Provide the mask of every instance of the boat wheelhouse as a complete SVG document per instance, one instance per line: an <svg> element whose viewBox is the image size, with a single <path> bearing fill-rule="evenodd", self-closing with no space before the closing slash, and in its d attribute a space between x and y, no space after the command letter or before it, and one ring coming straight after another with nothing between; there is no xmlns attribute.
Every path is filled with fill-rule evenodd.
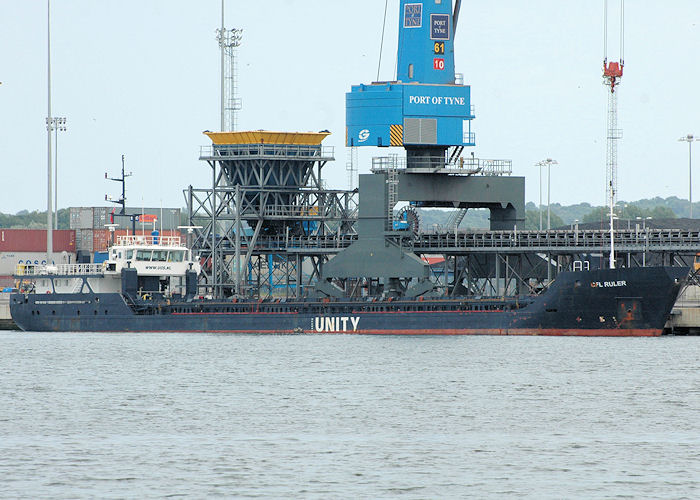
<svg viewBox="0 0 700 500"><path fill-rule="evenodd" d="M184 246L179 236L137 235L117 236L116 244L110 247L108 251L107 260L101 263L77 264L63 264L55 266L23 264L18 266L15 276L18 281L18 288L23 291L33 291L39 294L120 293L125 290L124 278L130 282L126 288L135 292L138 298L184 296L187 292L187 274L199 274L200 264L193 256L191 250Z"/></svg>

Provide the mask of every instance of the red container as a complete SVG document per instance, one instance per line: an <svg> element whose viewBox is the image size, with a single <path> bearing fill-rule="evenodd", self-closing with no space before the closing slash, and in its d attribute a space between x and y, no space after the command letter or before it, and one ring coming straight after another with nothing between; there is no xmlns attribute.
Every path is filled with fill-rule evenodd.
<svg viewBox="0 0 700 500"><path fill-rule="evenodd" d="M47 248L47 234L46 230L27 229L0 229L0 252L45 252ZM60 252L64 251L72 253L76 251L75 242L75 230L57 230L53 232L53 252Z"/></svg>
<svg viewBox="0 0 700 500"><path fill-rule="evenodd" d="M109 230L105 230L93 229L93 252L103 252L107 251L109 245L110 239Z"/></svg>

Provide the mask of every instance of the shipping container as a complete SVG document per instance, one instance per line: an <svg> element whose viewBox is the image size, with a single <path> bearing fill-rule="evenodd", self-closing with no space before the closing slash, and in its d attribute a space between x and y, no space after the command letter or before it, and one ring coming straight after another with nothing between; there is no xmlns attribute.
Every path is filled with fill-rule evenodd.
<svg viewBox="0 0 700 500"><path fill-rule="evenodd" d="M146 214L148 219L156 218L155 226L159 231L162 227L163 230L176 230L178 226L182 225L180 220L181 212L180 208L163 208L161 218L161 208L145 207L147 208L127 208L127 214ZM129 217L121 216L118 215L118 208L114 216L114 223L119 225L119 229L127 229L131 230L132 226ZM148 222L136 221L136 228L139 232L143 231L150 232L154 226L153 222ZM108 213L107 220L110 221L110 216Z"/></svg>
<svg viewBox="0 0 700 500"><path fill-rule="evenodd" d="M42 229L0 229L0 252L46 252L47 246L47 231ZM71 230L53 230L53 252L60 252L65 251L70 252L75 252L75 231Z"/></svg>
<svg viewBox="0 0 700 500"><path fill-rule="evenodd" d="M103 263L108 260L109 254L108 252L95 252L93 258L92 263L97 264L99 264Z"/></svg>
<svg viewBox="0 0 700 500"><path fill-rule="evenodd" d="M132 224L129 216L120 216L118 212L122 209L118 207L70 207L70 229L105 229L105 224L118 224L120 229L132 229ZM137 230L152 231L154 224L151 219L156 218L155 226L159 230L176 230L181 224L181 208L127 207L126 214L146 214L148 222L136 221Z"/></svg>
<svg viewBox="0 0 700 500"><path fill-rule="evenodd" d="M80 229L76 230L53 230L53 251L55 255L64 252L72 255L79 251L91 254L95 252L106 251L112 241L110 231L106 229ZM31 252L46 255L46 250L47 231L43 230L29 229L0 229L0 255L4 253ZM181 236L180 230L164 230L160 236ZM127 235L127 229L119 229L114 232L114 237ZM148 236L152 235L149 227L144 233ZM136 234L143 234L139 227ZM184 236L181 242L185 243Z"/></svg>
<svg viewBox="0 0 700 500"><path fill-rule="evenodd" d="M46 252L0 252L0 275L10 275L15 273L18 265L27 263L37 265L46 265ZM52 264L56 265L61 264L76 263L76 254L73 252L57 252L53 254L53 260Z"/></svg>
<svg viewBox="0 0 700 500"><path fill-rule="evenodd" d="M93 207L93 222L92 229L104 229L106 224L108 224L110 220L110 212L114 209L106 207Z"/></svg>
<svg viewBox="0 0 700 500"><path fill-rule="evenodd" d="M110 244L110 237L109 230L105 229L93 229L93 252L105 252Z"/></svg>
<svg viewBox="0 0 700 500"><path fill-rule="evenodd" d="M70 229L92 229L93 225L93 208L89 207L70 207Z"/></svg>
<svg viewBox="0 0 700 500"><path fill-rule="evenodd" d="M76 250L78 251L92 253L93 251L93 229L76 229Z"/></svg>

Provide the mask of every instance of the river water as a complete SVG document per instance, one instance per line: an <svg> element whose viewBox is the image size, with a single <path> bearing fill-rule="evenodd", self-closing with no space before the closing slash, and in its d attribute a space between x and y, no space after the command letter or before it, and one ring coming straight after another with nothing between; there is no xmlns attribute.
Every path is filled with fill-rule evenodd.
<svg viewBox="0 0 700 500"><path fill-rule="evenodd" d="M644 339L489 337L276 336L195 334L90 334L0 332L0 498L164 497L349 498L700 498L700 338L675 337Z"/></svg>

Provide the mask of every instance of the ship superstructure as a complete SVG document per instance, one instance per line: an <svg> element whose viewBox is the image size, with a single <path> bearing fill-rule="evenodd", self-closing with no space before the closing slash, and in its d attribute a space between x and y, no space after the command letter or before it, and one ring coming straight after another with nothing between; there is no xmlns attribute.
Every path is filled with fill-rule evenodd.
<svg viewBox="0 0 700 500"><path fill-rule="evenodd" d="M115 244L109 248L107 260L101 263L69 264L50 265L20 264L15 275L19 282L19 290L26 292L31 291L39 295L62 294L82 294L127 293L131 299L184 297L188 294L187 279L190 279L189 295L193 296L196 292L196 278L201 268L198 259L193 259L192 251L182 244L180 237L151 235L132 235L128 236L118 236Z"/></svg>

